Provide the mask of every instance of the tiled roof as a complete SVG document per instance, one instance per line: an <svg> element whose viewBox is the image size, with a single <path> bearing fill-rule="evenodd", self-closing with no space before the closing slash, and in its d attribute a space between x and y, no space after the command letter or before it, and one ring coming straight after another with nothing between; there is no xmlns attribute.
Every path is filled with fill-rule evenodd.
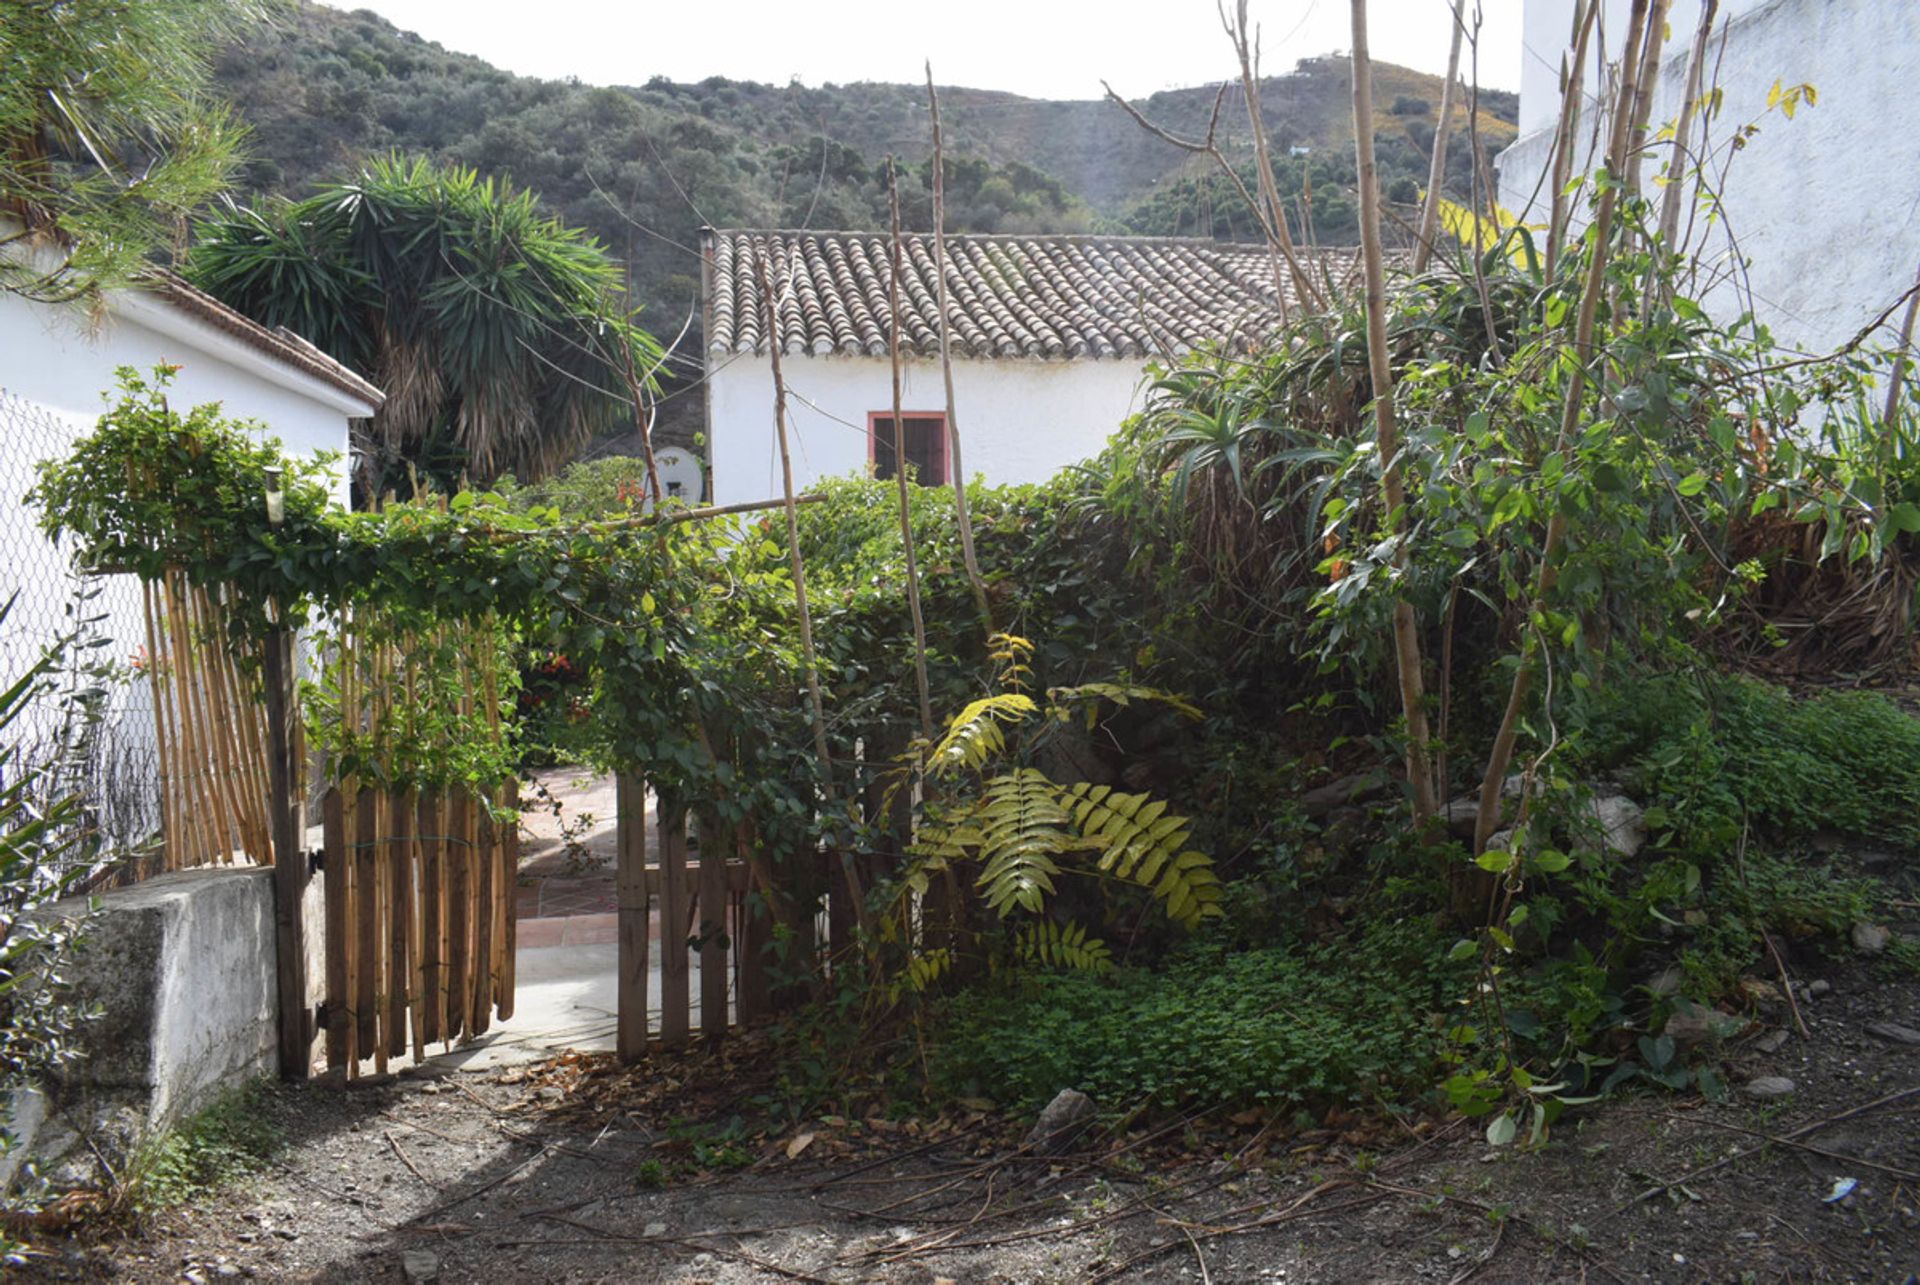
<svg viewBox="0 0 1920 1285"><path fill-rule="evenodd" d="M386 399L385 393L296 333L284 327L269 329L204 292L167 269L156 267L145 270L137 284L182 313L210 325L272 359L297 370L377 409Z"/></svg>
<svg viewBox="0 0 1920 1285"><path fill-rule="evenodd" d="M1058 359L1138 358L1186 351L1204 342L1224 342L1244 351L1267 337L1278 322L1273 276L1265 247L1196 240L1059 235L947 236L948 299L953 350L957 356ZM887 355L889 239L881 233L719 230L707 233L711 261L707 343L715 354L765 353L769 330L761 306L756 253L767 256L774 280L782 352L793 355ZM939 344L933 238L907 234L903 248L903 351L937 356ZM1313 271L1344 283L1358 273L1354 251L1320 251Z"/></svg>

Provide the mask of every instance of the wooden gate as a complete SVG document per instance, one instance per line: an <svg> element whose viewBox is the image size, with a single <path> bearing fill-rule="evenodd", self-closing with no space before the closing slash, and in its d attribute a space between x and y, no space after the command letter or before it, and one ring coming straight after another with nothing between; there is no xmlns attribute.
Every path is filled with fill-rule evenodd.
<svg viewBox="0 0 1920 1285"><path fill-rule="evenodd" d="M685 1045L691 1037L695 970L697 963L700 1031L709 1037L724 1034L732 1023L752 1023L771 1012L767 955L773 939L765 898L751 888L749 863L737 852L737 840L725 835L690 836L686 812L663 806L651 827L647 824L648 792L643 779L623 774L617 778L618 819L617 888L618 907L617 1048L622 1061L638 1060L655 1039L668 1049Z"/></svg>
<svg viewBox="0 0 1920 1285"><path fill-rule="evenodd" d="M461 789L437 794L358 787L351 781L328 791L323 804L326 955L324 1022L328 1065L356 1078L368 1057L383 1074L392 1056L424 1057L430 1044L452 1045L477 1036L513 1013L518 829L515 785L512 781L489 792Z"/></svg>

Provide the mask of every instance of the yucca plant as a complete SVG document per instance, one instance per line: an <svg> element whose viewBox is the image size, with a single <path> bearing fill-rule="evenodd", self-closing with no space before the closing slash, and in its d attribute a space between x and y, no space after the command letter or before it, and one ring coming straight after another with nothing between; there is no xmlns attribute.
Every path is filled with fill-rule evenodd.
<svg viewBox="0 0 1920 1285"><path fill-rule="evenodd" d="M1191 847L1191 822L1157 798L1096 783L1058 781L1021 758L1045 728L1077 720L1094 723L1102 706L1158 702L1191 719L1200 712L1182 699L1154 689L1106 682L1050 690L1043 705L1026 692L1031 642L999 633L991 639L1001 690L970 703L950 719L941 738L921 751L927 777L952 789L916 826L895 909L903 912L909 892L926 898L940 879L967 877L998 922L962 945L999 964L1105 971L1112 967L1111 952L1094 928L1059 911L1054 901L1064 879L1080 877L1142 890L1176 923L1192 930L1220 913L1220 883L1209 856ZM895 989L923 990L956 963L956 950L942 946L912 951ZM1009 732L1028 734L1010 743ZM897 912L887 922L905 922Z"/></svg>
<svg viewBox="0 0 1920 1285"><path fill-rule="evenodd" d="M451 491L462 476L487 484L505 472L534 481L555 470L592 436L633 413L628 373L654 369L660 354L655 340L632 324L619 266L596 241L544 213L536 197L467 169L394 156L374 160L359 174L297 202L274 200L254 209L233 208L204 228L186 267L195 284L269 325L285 325L347 364L370 374L389 395L372 428L391 475L362 479L372 493L406 488L406 464L423 466Z"/></svg>

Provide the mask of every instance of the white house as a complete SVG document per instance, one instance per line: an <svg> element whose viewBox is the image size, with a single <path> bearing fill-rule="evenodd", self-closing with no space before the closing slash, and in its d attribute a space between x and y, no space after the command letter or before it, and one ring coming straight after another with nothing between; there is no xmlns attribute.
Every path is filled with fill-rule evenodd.
<svg viewBox="0 0 1920 1285"><path fill-rule="evenodd" d="M954 235L946 237L955 401L965 472L993 483L1038 482L1095 453L1138 404L1147 363L1212 342L1246 350L1268 336L1278 320L1273 274L1264 247L1154 238ZM704 250L707 424L711 498L721 504L774 498L782 494L769 342L777 336L789 399L789 431L796 489L838 474L893 476L888 237L876 233L708 230ZM907 455L923 484L950 483L932 237L912 234L904 239L902 294L903 411ZM767 324L756 266L763 256L771 271L778 318ZM1320 269L1345 279L1355 271L1351 252L1331 252Z"/></svg>
<svg viewBox="0 0 1920 1285"><path fill-rule="evenodd" d="M1920 267L1920 4L1912 0L1719 0L1705 67L1723 95L1707 124L1704 152L1724 204L1710 222L1703 207L1692 221L1692 247L1707 259L1717 283L1704 297L1715 314L1729 320L1745 311L1748 287L1756 314L1782 341L1819 352L1847 342L1914 282ZM1531 221L1542 221L1551 193L1543 180L1560 105L1559 66L1570 45L1573 0L1525 0L1519 138L1497 158L1500 203ZM1652 109L1652 136L1642 173L1649 180L1668 163L1673 147L1658 131L1678 117L1702 0L1673 0ZM1628 26L1629 0L1605 0L1595 43L1604 32L1605 58L1588 60L1582 132L1593 122L1599 61L1616 62ZM1768 101L1776 82L1784 89L1813 85L1818 103L1798 105L1792 116ZM1736 149L1734 139L1751 123L1759 128Z"/></svg>
<svg viewBox="0 0 1920 1285"><path fill-rule="evenodd" d="M232 417L257 419L296 456L329 451L339 456L335 493L346 502L349 421L372 416L385 398L377 388L288 330L268 330L168 273L155 271L137 288L110 291L94 306L43 304L0 290L0 443L0 600L18 595L0 636L0 682L10 682L71 624L73 589L66 552L47 542L23 497L34 483L36 462L63 454L92 427L116 388L116 368L129 365L147 373L160 362L179 367L168 397L177 408L218 401ZM123 663L145 640L140 586L131 576L106 577L89 611L104 616L99 628ZM136 683L123 697L107 737L136 758L152 744L151 705L143 684ZM46 733L47 710L29 720L28 737Z"/></svg>

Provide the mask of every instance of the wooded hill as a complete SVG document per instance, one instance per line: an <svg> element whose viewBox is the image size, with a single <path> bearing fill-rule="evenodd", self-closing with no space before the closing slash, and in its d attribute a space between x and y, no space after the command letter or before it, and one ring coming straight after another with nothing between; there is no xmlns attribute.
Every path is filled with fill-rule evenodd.
<svg viewBox="0 0 1920 1285"><path fill-rule="evenodd" d="M917 84L767 85L713 78L692 84L657 78L635 88L606 88L517 76L395 28L377 15L301 4L221 57L217 81L254 128L245 180L252 192L303 193L315 180L343 176L367 154L398 148L461 161L534 189L563 218L585 225L633 262L637 286L658 311L683 316L698 270L688 248L700 223L871 228L885 224L884 158L892 152L914 171L901 183L909 227L928 222L925 165L931 146L925 90ZM964 231L1109 231L1246 236L1250 226L1205 163L1147 134L1114 105L1097 99L1052 101L964 88L943 88L941 101L950 139L949 226ZM1314 231L1325 241L1341 241L1352 228L1349 75L1344 59L1321 58L1264 83L1261 95L1287 192L1312 179ZM1401 196L1425 180L1440 78L1386 65L1377 67L1383 182ZM1181 135L1203 135L1215 88L1156 93L1139 106ZM1483 91L1478 131L1489 154L1513 137L1514 94ZM1222 111L1222 141L1236 157L1249 149L1245 111L1236 89ZM1464 189L1471 149L1456 147L1449 175ZM902 74L916 70L918 51L902 51Z"/></svg>

